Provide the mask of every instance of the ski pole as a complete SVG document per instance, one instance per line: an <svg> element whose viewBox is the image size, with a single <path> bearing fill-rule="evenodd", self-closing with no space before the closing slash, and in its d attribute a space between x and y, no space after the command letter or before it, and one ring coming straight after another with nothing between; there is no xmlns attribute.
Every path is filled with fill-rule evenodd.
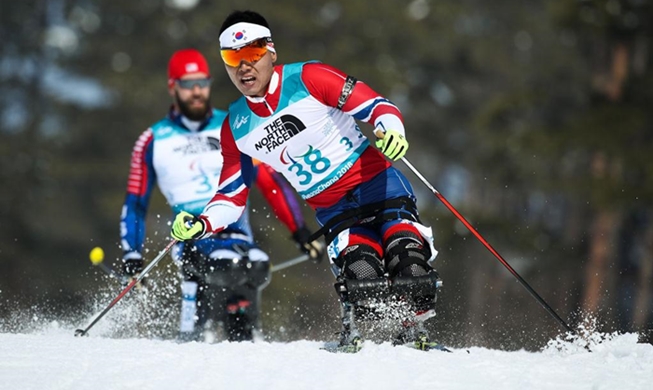
<svg viewBox="0 0 653 390"><path fill-rule="evenodd" d="M481 235L447 200L440 192L436 190L416 168L404 157L400 158L404 163L423 183L454 215L497 259L540 304L565 330L573 334L577 334L544 300L513 268ZM378 138L382 139L385 135L382 131L377 129L373 132Z"/></svg>
<svg viewBox="0 0 653 390"><path fill-rule="evenodd" d="M95 247L90 251L89 256L91 263L95 266L99 267L103 271L109 276L117 280L122 284L125 285L128 283L129 279L127 276L119 273L112 267L109 266L104 263L104 250L100 247Z"/></svg>
<svg viewBox="0 0 653 390"><path fill-rule="evenodd" d="M275 272L292 266L303 262L309 260L310 256L308 254L304 254L295 258L276 265L273 265L270 269L271 272Z"/></svg>
<svg viewBox="0 0 653 390"><path fill-rule="evenodd" d="M124 288L118 296L112 300L110 304L101 312L93 320L85 329L77 329L75 332L75 336L85 336L90 329L122 298L138 283L142 280L149 271L165 256L178 241L176 240L171 240L163 250L158 254L156 258L152 260L144 270Z"/></svg>

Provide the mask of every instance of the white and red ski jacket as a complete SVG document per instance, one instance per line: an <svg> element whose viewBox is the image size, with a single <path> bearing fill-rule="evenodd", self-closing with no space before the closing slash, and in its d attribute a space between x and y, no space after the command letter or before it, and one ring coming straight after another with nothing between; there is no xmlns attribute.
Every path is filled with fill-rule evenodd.
<svg viewBox="0 0 653 390"><path fill-rule="evenodd" d="M207 233L220 231L238 218L245 208L249 189L242 175L244 165L249 165L252 158L264 162L283 175L313 209L324 208L334 205L352 189L388 168L390 164L362 133L355 120L363 121L383 130L392 129L404 134L403 120L398 107L363 83L326 64L310 62L275 66L267 94L263 98L242 97L230 105L228 114L222 127L221 140L224 162L218 190L200 216L207 228Z"/></svg>

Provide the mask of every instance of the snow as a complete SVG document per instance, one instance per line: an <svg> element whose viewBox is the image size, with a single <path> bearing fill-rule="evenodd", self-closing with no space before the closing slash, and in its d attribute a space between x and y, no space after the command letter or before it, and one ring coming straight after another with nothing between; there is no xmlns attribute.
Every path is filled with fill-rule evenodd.
<svg viewBox="0 0 653 390"><path fill-rule="evenodd" d="M615 335L592 347L592 353L572 343L555 339L541 352L493 350L482 348L454 349L452 353L436 351L424 352L404 347L393 347L389 343L375 344L368 342L359 354L333 354L319 349L324 344L318 341L221 343L214 344L194 343L179 344L170 340L106 338L93 333L88 337L73 337L74 330L55 324L32 333L0 333L0 389L73 389L77 390L126 389L148 390L239 389L336 389L340 390L353 389L445 389L449 390L464 389L589 389L653 389L653 345L637 343L636 334Z"/></svg>

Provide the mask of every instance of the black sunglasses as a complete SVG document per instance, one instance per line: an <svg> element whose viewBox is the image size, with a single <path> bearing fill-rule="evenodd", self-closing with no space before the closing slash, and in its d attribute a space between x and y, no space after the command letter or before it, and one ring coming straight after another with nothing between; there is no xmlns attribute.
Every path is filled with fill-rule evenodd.
<svg viewBox="0 0 653 390"><path fill-rule="evenodd" d="M193 89L195 85L199 86L201 88L205 88L210 86L213 79L209 78L204 78L202 79L177 79L176 82L179 87L185 89Z"/></svg>

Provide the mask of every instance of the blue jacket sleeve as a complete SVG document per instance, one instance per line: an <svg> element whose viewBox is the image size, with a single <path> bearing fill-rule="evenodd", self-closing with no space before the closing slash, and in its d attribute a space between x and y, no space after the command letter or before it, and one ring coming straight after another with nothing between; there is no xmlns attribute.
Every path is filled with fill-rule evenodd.
<svg viewBox="0 0 653 390"><path fill-rule="evenodd" d="M146 219L151 193L156 180L156 173L153 166L153 139L150 129L141 135L132 152L130 170L125 201L122 208L120 227L121 246L126 258L140 258L146 231Z"/></svg>

